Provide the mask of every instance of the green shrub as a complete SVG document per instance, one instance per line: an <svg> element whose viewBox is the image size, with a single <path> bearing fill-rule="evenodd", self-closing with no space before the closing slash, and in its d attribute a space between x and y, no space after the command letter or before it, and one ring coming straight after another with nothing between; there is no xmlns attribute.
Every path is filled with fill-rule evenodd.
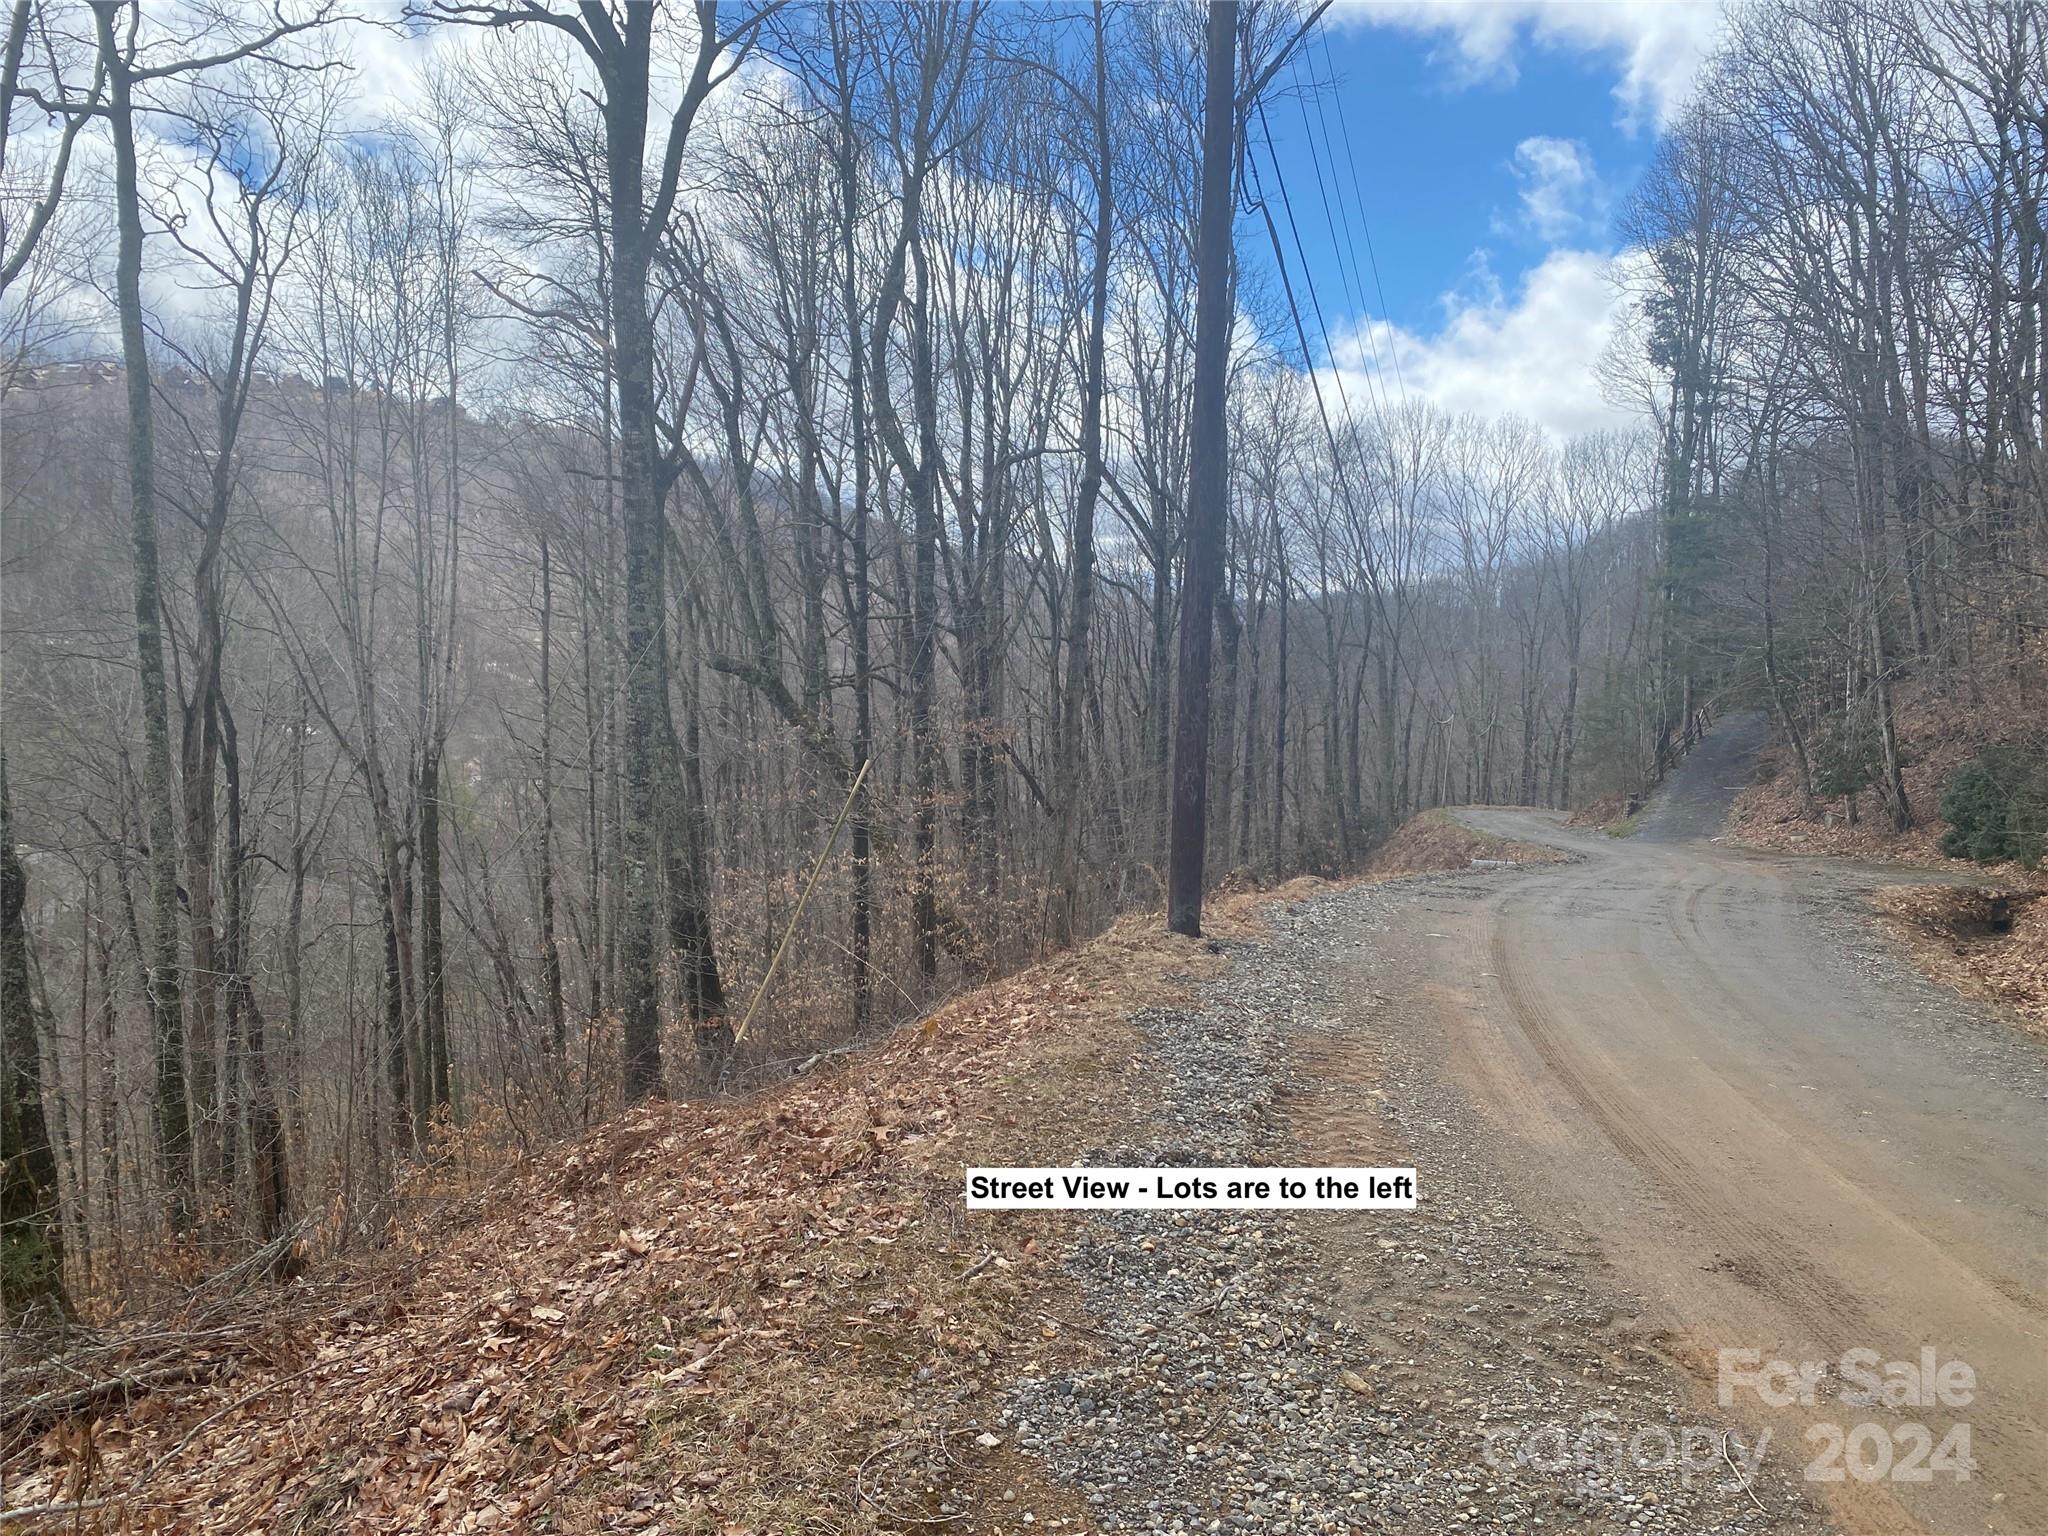
<svg viewBox="0 0 2048 1536"><path fill-rule="evenodd" d="M2037 749L2004 744L1986 749L1952 779L1941 800L1942 815L1950 824L1939 845L1945 855L1990 864L2013 860L2030 869L2038 865L2048 847L2048 763Z"/></svg>

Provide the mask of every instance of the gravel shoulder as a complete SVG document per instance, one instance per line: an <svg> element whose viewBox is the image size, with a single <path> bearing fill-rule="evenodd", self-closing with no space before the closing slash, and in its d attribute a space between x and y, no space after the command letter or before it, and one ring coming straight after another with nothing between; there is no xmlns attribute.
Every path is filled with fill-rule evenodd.
<svg viewBox="0 0 2048 1536"><path fill-rule="evenodd" d="M1414 1006L1429 990L1393 946L1396 915L1524 877L1509 868L1342 889L1273 913L1270 941L1227 944L1228 972L1199 990L1196 1006L1143 1013L1145 1079L1158 1087L1155 1112L1134 1139L1090 1154L1100 1164L1416 1163L1422 1172L1418 1212L1082 1215L1067 1265L1085 1295L1095 1348L1075 1367L1015 1382L999 1427L1085 1500L1089 1522L1106 1531L1648 1530L1695 1533L1820 1530L1805 1489L1769 1457L1750 1475L1744 1432L1703 1413L1690 1384L1653 1349L1628 1293L1571 1232L1531 1220L1501 1179L1494 1140L1431 1063ZM1015 1500L988 1524L1026 1528L1052 1524Z"/></svg>

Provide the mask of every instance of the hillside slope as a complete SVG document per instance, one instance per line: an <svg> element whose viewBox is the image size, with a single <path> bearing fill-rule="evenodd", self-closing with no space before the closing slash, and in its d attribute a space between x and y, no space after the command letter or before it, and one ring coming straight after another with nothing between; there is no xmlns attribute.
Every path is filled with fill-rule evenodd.
<svg viewBox="0 0 2048 1536"><path fill-rule="evenodd" d="M979 1430L980 1396L998 1365L1059 1344L1057 1324L1017 1323L1058 1309L1061 1280L1028 1216L1003 1217L984 1246L960 1225L961 1165L1068 1161L1097 1125L1122 1113L1135 1007L1161 1002L1219 963L1208 949L1132 919L1082 950L960 999L871 1051L742 1103L659 1103L512 1169L396 1241L385 1259L249 1305L272 1316L230 1350L195 1347L190 1363L201 1384L112 1403L8 1448L8 1505L82 1504L62 1529L457 1531L559 1529L782 1527L825 1515L844 1532L892 1525Z"/></svg>
<svg viewBox="0 0 2048 1536"><path fill-rule="evenodd" d="M2014 706L1959 700L1914 681L1897 689L1897 726L1903 763L1902 775L1916 823L1904 833L1891 831L1875 790L1859 797L1857 820L1850 822L1845 799L1818 800L1809 808L1801 796L1793 758L1776 731L1758 732L1756 763L1728 815L1727 833L1733 841L1759 848L1871 859L1890 859L1952 869L1962 866L1941 854L1938 845L1946 826L1940 811L1943 793L1955 774L1984 748L2011 736L2023 715Z"/></svg>
<svg viewBox="0 0 2048 1536"><path fill-rule="evenodd" d="M393 1236L385 1254L246 1301L251 1322L228 1338L194 1339L170 1382L144 1372L83 1412L19 1420L4 1447L8 1511L52 1505L51 1530L385 1531L790 1529L823 1518L842 1533L898 1528L937 1517L951 1490L988 1484L1055 1511L1071 1499L995 1433L1002 1386L1072 1355L1079 1293L1062 1260L1071 1225L1054 1216L1004 1212L964 1222L961 1167L1068 1163L1141 1123L1151 1103L1135 1013L1179 1005L1229 964L1223 949L1264 934L1262 912L1332 887L1308 878L1211 902L1202 942L1168 936L1156 916L1129 918L1082 948L954 1001L870 1049L741 1102L646 1105L571 1146L538 1153ZM1364 881L1555 854L1467 830L1434 813L1405 827ZM154 1317L104 1352L110 1377L161 1349L180 1319Z"/></svg>

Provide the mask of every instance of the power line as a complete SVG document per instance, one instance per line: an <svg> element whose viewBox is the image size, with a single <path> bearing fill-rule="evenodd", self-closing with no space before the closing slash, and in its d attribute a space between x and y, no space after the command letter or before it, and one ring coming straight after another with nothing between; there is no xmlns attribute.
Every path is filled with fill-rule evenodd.
<svg viewBox="0 0 2048 1536"><path fill-rule="evenodd" d="M1363 465L1365 456L1341 370L1336 367L1327 327L1286 185L1273 150L1271 130L1261 103L1259 110L1261 125L1265 130L1266 148L1281 203L1303 270L1304 283L1326 356L1330 359L1340 402L1355 452ZM1330 423L1321 385L1287 268L1285 255L1258 177L1255 157L1248 157L1256 193L1274 246L1284 290L1291 311L1339 473L1349 496L1348 478L1344 475L1342 454Z"/></svg>
<svg viewBox="0 0 2048 1536"><path fill-rule="evenodd" d="M1285 252L1259 176L1255 154L1247 156L1246 163L1251 175L1255 198L1271 239L1284 293L1304 357L1338 480L1348 503L1358 505L1334 430L1318 372L1315 367L1299 305L1288 270ZM1271 148L1271 133L1260 108L1261 123L1267 130L1267 152L1290 226L1295 225L1284 182ZM1308 283L1310 300L1327 353L1329 341L1304 256L1304 279ZM1363 454L1356 435L1356 423L1349 410L1348 399L1344 394L1341 371L1336 380L1355 448L1363 464ZM1294 229L1297 252L1301 251L1298 228Z"/></svg>
<svg viewBox="0 0 2048 1536"><path fill-rule="evenodd" d="M1353 190L1358 226L1363 236L1381 316L1392 324L1374 248L1348 122L1340 107L1336 113L1342 136L1345 157ZM1392 359L1403 410L1409 403L1397 347L1390 343L1389 352ZM1326 32L1319 35L1327 72L1333 82L1335 78L1334 62Z"/></svg>
<svg viewBox="0 0 2048 1536"><path fill-rule="evenodd" d="M1364 317L1367 313L1357 276L1358 266L1355 245L1350 240L1350 224L1348 218L1344 221L1344 240L1340 245L1337 216L1323 172L1323 154L1330 153L1332 177L1335 171L1334 154L1330 152L1327 127L1322 129L1323 153L1317 151L1315 132L1311 129L1306 100L1297 96L1297 105L1331 244L1345 298L1354 313ZM1369 322L1365 328L1365 351L1372 361L1372 371L1367 377L1368 392L1377 409L1383 409L1379 397L1384 395L1383 371ZM1321 121L1321 102L1318 94L1318 120ZM1348 266L1345 258L1348 249L1350 259ZM1333 354L1330 360L1334 368L1336 361Z"/></svg>

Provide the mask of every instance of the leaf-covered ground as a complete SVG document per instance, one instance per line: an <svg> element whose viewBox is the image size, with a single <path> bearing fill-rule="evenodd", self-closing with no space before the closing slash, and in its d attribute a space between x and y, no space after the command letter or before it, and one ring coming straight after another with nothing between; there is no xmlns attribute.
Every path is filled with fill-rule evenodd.
<svg viewBox="0 0 2048 1536"><path fill-rule="evenodd" d="M6 1445L6 1509L64 1506L39 1528L90 1531L295 1532L647 1531L702 1533L984 1528L942 1513L950 1488L1020 1490L1042 1512L1072 1501L991 1428L1005 1384L1085 1350L1073 1280L1059 1264L1070 1225L1054 1214L966 1214L960 1196L963 1166L1061 1164L1142 1116L1148 1089L1137 1072L1137 1009L1178 1003L1226 963L1206 943L1170 937L1152 916L1127 918L1088 946L953 1001L872 1048L743 1101L660 1103L626 1114L571 1146L545 1149L397 1231L380 1255L245 1297L244 1326L191 1354L192 1377L101 1403ZM1384 845L1365 878L1559 856L1483 835L1427 812ZM1262 937L1261 908L1324 888L1309 878L1211 903L1210 933ZM119 1375L123 1359L161 1361L164 1317L103 1340L95 1368Z"/></svg>
<svg viewBox="0 0 2048 1536"><path fill-rule="evenodd" d="M1561 861L1568 856L1555 850L1502 839L1461 824L1445 809L1425 811L1407 820L1373 856L1367 867L1370 878L1391 878L1411 874L1466 868L1475 860L1506 863L1544 863Z"/></svg>
<svg viewBox="0 0 2048 1536"><path fill-rule="evenodd" d="M864 1052L741 1102L652 1104L567 1147L547 1148L397 1234L376 1259L247 1296L252 1324L195 1356L195 1379L103 1403L7 1446L8 1530L38 1530L19 1511L56 1504L45 1529L342 1532L893 1530L928 1519L950 1484L1033 1485L1034 1469L982 1423L1002 1383L1075 1349L1057 1216L963 1211L962 1165L1067 1161L1142 1102L1130 1013L1174 1000L1224 963L1205 943L1167 936L1156 918L1129 918L1086 947L960 998ZM1234 895L1211 908L1210 931L1257 935L1257 907L1316 885L1299 880L1275 892ZM100 1361L118 1363L177 1319L147 1319L100 1345Z"/></svg>
<svg viewBox="0 0 2048 1536"><path fill-rule="evenodd" d="M398 1236L379 1259L246 1299L254 1324L194 1359L203 1381L165 1386L67 1418L8 1450L6 1507L72 1506L47 1527L104 1531L865 1530L899 1527L1008 1448L979 1444L981 1409L1016 1366L1066 1347L1056 1228L1040 1215L966 1216L959 1197L963 1164L1063 1162L1108 1118L1128 1113L1134 1009L1168 1000L1221 963L1202 943L1167 937L1156 920L1129 919L1087 947L951 1003L872 1049L743 1102L654 1104L572 1145L540 1153ZM1243 925L1257 896L1227 901L1215 921ZM135 1326L133 1358L165 1320ZM118 1336L101 1368L121 1370ZM1006 1485L1030 1469L1001 1466Z"/></svg>
<svg viewBox="0 0 2048 1536"><path fill-rule="evenodd" d="M1936 696L1918 682L1908 682L1897 689L1896 723L1903 762L1901 774L1916 824L1903 833L1893 832L1886 820L1881 792L1873 788L1858 796L1858 819L1849 822L1847 802L1840 798L1819 801L1808 807L1801 798L1793 756L1782 744L1761 755L1754 781L1740 793L1728 817L1727 832L1732 842L1776 851L1895 861L1950 868L1965 867L1941 854L1938 845L1947 825L1940 813L1941 798L1951 778L1982 749L2012 733L2014 721L2032 713L2013 702L1970 701Z"/></svg>
<svg viewBox="0 0 2048 1536"><path fill-rule="evenodd" d="M1938 885L1892 887L1875 894L1874 909L1929 975L1969 997L2005 1007L2035 1031L2048 1036L2048 886L1961 887Z"/></svg>

